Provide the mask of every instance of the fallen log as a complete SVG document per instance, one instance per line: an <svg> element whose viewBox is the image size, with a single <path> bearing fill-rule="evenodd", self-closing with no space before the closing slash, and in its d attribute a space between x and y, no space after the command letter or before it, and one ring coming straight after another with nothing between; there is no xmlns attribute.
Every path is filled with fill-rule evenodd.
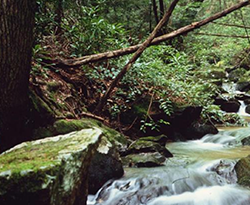
<svg viewBox="0 0 250 205"><path fill-rule="evenodd" d="M215 14L205 19L191 24L178 29L174 31L156 38L150 43L150 47L152 45L156 45L160 43L188 33L205 25L229 14L237 10L250 4L250 0L245 0L229 8ZM82 57L75 59L56 59L55 64L59 67L78 67L83 65L86 64L99 61L113 58L133 53L139 49L142 45L143 44L136 44L138 45L131 46L127 48L123 48L118 50L110 51L102 53L90 55Z"/></svg>

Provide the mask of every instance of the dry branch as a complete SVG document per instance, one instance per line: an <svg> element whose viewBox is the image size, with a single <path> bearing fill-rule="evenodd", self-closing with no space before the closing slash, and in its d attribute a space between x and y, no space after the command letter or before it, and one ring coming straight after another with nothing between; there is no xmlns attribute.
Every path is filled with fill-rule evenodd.
<svg viewBox="0 0 250 205"><path fill-rule="evenodd" d="M199 32L200 33L195 33L195 35L200 35L211 36L220 37L235 38L240 38L247 39L250 37L246 36L232 35L218 34L209 33L205 33Z"/></svg>
<svg viewBox="0 0 250 205"><path fill-rule="evenodd" d="M250 26L246 26L242 25L234 24L225 23L213 22L213 24L222 25L222 26L235 27L239 28L250 29Z"/></svg>
<svg viewBox="0 0 250 205"><path fill-rule="evenodd" d="M195 22L191 24L176 30L170 33L161 36L156 38L152 41L150 45L155 45L167 40L169 40L181 35L186 34L207 24L222 17L227 15L232 12L237 10L250 4L250 0L246 0L233 6L214 15L198 22ZM142 44L138 44L130 47L112 51L110 51L103 53L86 56L76 59L58 59L56 62L57 66L62 67L78 67L91 62L95 62L107 59L109 59L129 54L133 53L138 50L141 45L142 47Z"/></svg>

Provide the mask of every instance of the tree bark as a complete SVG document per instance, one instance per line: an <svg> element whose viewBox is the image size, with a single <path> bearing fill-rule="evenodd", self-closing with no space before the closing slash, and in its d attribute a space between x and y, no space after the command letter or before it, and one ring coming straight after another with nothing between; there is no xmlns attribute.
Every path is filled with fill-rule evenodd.
<svg viewBox="0 0 250 205"><path fill-rule="evenodd" d="M18 143L26 139L26 136L23 136L29 110L28 104L28 93L29 75L31 67L32 43L34 22L35 4L35 0L0 0L0 60L1 58L0 67L0 142L0 152L5 150Z"/></svg>
<svg viewBox="0 0 250 205"><path fill-rule="evenodd" d="M173 0L168 10L149 36L138 49L131 59L129 61L124 67L121 71L111 83L109 87L104 95L101 99L94 112L97 113L99 113L103 108L107 100L114 89L118 84L123 77L132 66L135 61L139 58L144 51L150 44L160 30L163 26L169 19L173 11L179 0Z"/></svg>
<svg viewBox="0 0 250 205"><path fill-rule="evenodd" d="M56 59L54 63L59 67L65 68L70 67L77 67L81 66L85 64L99 61L114 58L133 53L138 50L138 48L143 44L138 44L127 48L123 48L118 50L110 51L102 53L85 56L75 59ZM160 43L188 33L218 19L231 13L237 10L250 4L250 0L245 0L227 9L215 14L212 16L198 22L195 22L189 25L180 28L172 32L158 37L153 40L150 44L151 45L156 45Z"/></svg>

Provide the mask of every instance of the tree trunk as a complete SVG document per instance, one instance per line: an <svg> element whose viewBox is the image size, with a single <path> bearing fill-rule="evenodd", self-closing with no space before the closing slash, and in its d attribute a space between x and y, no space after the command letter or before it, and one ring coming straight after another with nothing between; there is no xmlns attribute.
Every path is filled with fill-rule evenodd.
<svg viewBox="0 0 250 205"><path fill-rule="evenodd" d="M0 142L0 152L3 151L20 142L27 139L24 131L27 124L29 109L28 91L29 75L31 67L32 47L32 43L34 22L35 0L0 0L0 60L1 58L0 67Z"/></svg>
<svg viewBox="0 0 250 205"><path fill-rule="evenodd" d="M164 4L163 0L159 0L160 12L160 19L163 17L164 13Z"/></svg>
<svg viewBox="0 0 250 205"><path fill-rule="evenodd" d="M62 26L61 28L63 13L63 0L59 0L56 2L55 15L56 13L55 17L56 27L56 32L55 30L56 35L60 35L62 32Z"/></svg>
<svg viewBox="0 0 250 205"><path fill-rule="evenodd" d="M156 0L152 0L153 10L155 18L156 26L158 24L159 20L158 15L158 11L157 7Z"/></svg>

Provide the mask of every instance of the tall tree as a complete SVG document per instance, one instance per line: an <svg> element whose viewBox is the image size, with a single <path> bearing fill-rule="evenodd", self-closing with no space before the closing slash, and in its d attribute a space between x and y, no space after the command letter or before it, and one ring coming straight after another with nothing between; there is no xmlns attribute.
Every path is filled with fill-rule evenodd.
<svg viewBox="0 0 250 205"><path fill-rule="evenodd" d="M35 0L0 0L0 79L0 152L3 151L20 142L27 139L25 131L27 126L29 107L28 91L29 75L31 67L32 46L35 6Z"/></svg>

